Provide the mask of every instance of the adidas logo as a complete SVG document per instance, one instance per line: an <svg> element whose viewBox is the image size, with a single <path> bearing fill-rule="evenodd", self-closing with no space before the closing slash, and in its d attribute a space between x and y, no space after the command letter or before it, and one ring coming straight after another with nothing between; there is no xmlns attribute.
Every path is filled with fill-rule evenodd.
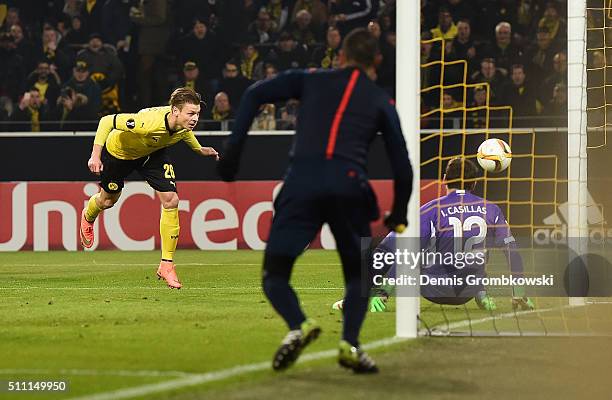
<svg viewBox="0 0 612 400"><path fill-rule="evenodd" d="M539 245L562 244L567 244L567 240L569 215L569 203L566 202L558 206L556 212L543 219L543 224L551 226L551 228L541 228L534 231L533 237L534 243ZM587 202L586 206L587 216L587 224L593 227L588 229L589 239L594 243L602 243L606 241L612 243L612 229L604 229L605 221L601 208L596 203L589 192L587 190Z"/></svg>
<svg viewBox="0 0 612 400"><path fill-rule="evenodd" d="M586 207L587 211L587 223L590 225L601 225L604 221L604 217L599 206L595 202L589 192L587 190L587 203ZM569 219L569 203L566 202L558 206L557 212L543 219L543 223L546 225L565 225Z"/></svg>

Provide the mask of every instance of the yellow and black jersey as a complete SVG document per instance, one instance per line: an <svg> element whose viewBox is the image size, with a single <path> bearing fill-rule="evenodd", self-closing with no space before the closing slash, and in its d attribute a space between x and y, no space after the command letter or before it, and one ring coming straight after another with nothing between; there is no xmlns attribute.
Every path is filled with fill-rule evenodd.
<svg viewBox="0 0 612 400"><path fill-rule="evenodd" d="M169 128L168 117L171 111L171 106L145 108L134 114L124 113L104 116L100 121L94 143L106 147L107 151L116 158L126 160L134 160L148 155L156 151L174 144L180 141L185 141L194 151L199 152L201 147L193 132L188 129L173 131Z"/></svg>

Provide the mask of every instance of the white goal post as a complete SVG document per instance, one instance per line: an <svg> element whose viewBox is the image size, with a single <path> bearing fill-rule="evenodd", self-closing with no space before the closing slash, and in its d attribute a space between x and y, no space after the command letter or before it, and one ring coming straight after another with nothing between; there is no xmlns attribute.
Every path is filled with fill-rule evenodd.
<svg viewBox="0 0 612 400"><path fill-rule="evenodd" d="M396 20L397 37L396 70L396 103L413 169L414 176L413 180L414 186L408 209L408 227L403 235L414 239L420 236L420 85L420 3L416 1L397 1ZM396 300L396 336L406 338L417 338L418 328L417 319L420 301L418 295L403 296L398 289ZM402 273L401 266L397 266L398 277Z"/></svg>
<svg viewBox="0 0 612 400"><path fill-rule="evenodd" d="M568 67L567 71L568 109L567 171L568 177L568 210L567 233L569 247L578 255L585 254L587 250L585 238L588 238L587 203L588 196L587 181L587 31L587 0L568 0L568 14L567 53ZM573 297L569 301L571 305L585 305L585 298Z"/></svg>
<svg viewBox="0 0 612 400"><path fill-rule="evenodd" d="M575 240L588 237L587 206L588 193L587 186L587 46L586 38L587 8L586 0L568 0L568 39L567 43L568 75L568 152L567 156L569 221L567 236L570 240L570 246L578 256L586 253L586 240ZM414 172L414 187L408 210L409 227L403 236L415 238L420 236L420 170L420 31L421 27L419 2L405 1L397 1L397 61L396 84L397 106ZM415 338L418 334L419 296L403 296L397 293L396 336L406 338ZM570 305L585 305L585 298L572 297L569 301ZM398 265L398 274L402 273Z"/></svg>

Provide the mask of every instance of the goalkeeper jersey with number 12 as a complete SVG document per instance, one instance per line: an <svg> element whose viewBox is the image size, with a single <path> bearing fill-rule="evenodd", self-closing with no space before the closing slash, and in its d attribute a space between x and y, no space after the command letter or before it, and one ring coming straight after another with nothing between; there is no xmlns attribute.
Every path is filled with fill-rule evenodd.
<svg viewBox="0 0 612 400"><path fill-rule="evenodd" d="M421 229L421 245L423 249L430 247L430 240L435 242L433 247L440 252L454 252L454 240L460 238L465 241L470 240L470 249L484 248L487 244L497 247L504 247L515 241L507 222L500 208L495 204L464 190L456 190L449 194L433 200L421 207L420 225Z"/></svg>

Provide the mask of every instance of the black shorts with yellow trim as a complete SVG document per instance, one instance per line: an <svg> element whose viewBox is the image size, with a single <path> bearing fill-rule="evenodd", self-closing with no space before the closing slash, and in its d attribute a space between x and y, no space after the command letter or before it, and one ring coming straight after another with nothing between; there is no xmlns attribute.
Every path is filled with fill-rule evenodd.
<svg viewBox="0 0 612 400"><path fill-rule="evenodd" d="M100 186L108 193L119 193L123 189L125 178L135 171L155 190L161 192L177 192L174 168L171 160L165 148L157 151L148 156L132 160L123 160L115 157L107 151L105 146L102 151L101 159L103 164Z"/></svg>

